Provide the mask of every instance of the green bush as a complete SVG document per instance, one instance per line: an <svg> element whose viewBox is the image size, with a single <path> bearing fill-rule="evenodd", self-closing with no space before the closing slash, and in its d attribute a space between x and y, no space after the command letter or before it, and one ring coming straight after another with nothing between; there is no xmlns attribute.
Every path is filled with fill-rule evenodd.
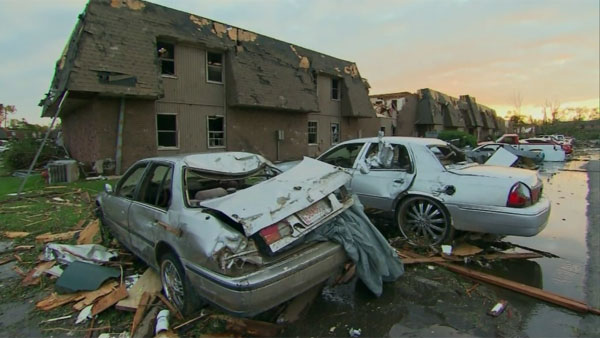
<svg viewBox="0 0 600 338"><path fill-rule="evenodd" d="M2 159L6 168L12 171L20 169L27 169L31 163L41 144L41 141L33 138L27 138L20 140L12 140L7 143L7 150L1 153ZM38 167L57 157L61 153L59 148L51 141L48 141L45 145L37 161L36 167Z"/></svg>
<svg viewBox="0 0 600 338"><path fill-rule="evenodd" d="M445 141L450 142L456 146L461 148L468 145L472 147L477 147L477 141L476 137L466 132L460 131L445 130L438 133L438 138Z"/></svg>

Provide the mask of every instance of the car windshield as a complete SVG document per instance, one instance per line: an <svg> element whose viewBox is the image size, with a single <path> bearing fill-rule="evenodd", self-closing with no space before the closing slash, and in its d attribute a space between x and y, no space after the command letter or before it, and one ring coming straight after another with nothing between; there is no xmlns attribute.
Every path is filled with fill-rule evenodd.
<svg viewBox="0 0 600 338"><path fill-rule="evenodd" d="M429 145L428 147L434 154L438 159L442 165L446 166L466 163L466 156L461 150L450 144L444 145Z"/></svg>
<svg viewBox="0 0 600 338"><path fill-rule="evenodd" d="M190 168L184 168L184 191L186 204L190 207L199 207L200 202L207 200L224 196L249 187L267 180L272 177L276 176L279 172L268 166L265 166L259 170L245 176L235 176L211 175L198 169Z"/></svg>

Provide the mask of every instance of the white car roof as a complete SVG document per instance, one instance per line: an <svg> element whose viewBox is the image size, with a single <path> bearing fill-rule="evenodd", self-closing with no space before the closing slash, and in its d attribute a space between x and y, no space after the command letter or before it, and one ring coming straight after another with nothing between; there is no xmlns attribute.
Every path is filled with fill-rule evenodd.
<svg viewBox="0 0 600 338"><path fill-rule="evenodd" d="M383 141L391 143L416 144L425 146L432 145L445 145L448 143L440 139L432 138L411 137L395 136L389 136L387 137L382 137ZM339 144L362 143L366 143L368 142L375 143L379 142L380 138L378 137L372 137L366 138L354 139L343 142Z"/></svg>

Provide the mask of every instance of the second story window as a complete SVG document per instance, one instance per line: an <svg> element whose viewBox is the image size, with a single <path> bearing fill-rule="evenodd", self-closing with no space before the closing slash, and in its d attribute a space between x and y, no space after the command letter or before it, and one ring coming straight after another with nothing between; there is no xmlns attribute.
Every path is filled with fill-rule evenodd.
<svg viewBox="0 0 600 338"><path fill-rule="evenodd" d="M174 45L170 43L163 42L157 41L157 54L160 62L161 72L162 75L175 75L175 70L174 49Z"/></svg>
<svg viewBox="0 0 600 338"><path fill-rule="evenodd" d="M206 56L207 64L207 82L223 83L223 56L221 53L217 53L207 52L207 58Z"/></svg>
<svg viewBox="0 0 600 338"><path fill-rule="evenodd" d="M331 99L334 100L339 100L340 98L340 91L339 84L340 86L339 79L331 79Z"/></svg>

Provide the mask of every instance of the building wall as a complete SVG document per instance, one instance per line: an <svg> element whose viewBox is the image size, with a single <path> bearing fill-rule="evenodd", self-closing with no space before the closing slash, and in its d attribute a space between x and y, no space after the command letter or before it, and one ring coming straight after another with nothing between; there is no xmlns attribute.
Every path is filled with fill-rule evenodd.
<svg viewBox="0 0 600 338"><path fill-rule="evenodd" d="M80 161L90 163L100 158L99 151L99 138L104 136L102 132L108 128L103 125L109 123L110 115L105 120L99 119L93 108L94 101L89 102L72 111L66 112L61 116L61 122L63 133L63 140L66 148L69 152L70 156ZM90 132L91 129L95 132ZM109 157L114 158L114 155Z"/></svg>
<svg viewBox="0 0 600 338"><path fill-rule="evenodd" d="M226 131L227 151L246 151L260 154L273 161L280 161L300 159L307 154L308 140L307 135L308 115L301 113L293 113L270 110L238 109L229 107L227 115ZM284 130L284 141L276 141L276 130ZM276 154L279 143L279 158Z"/></svg>
<svg viewBox="0 0 600 338"><path fill-rule="evenodd" d="M396 131L396 135L401 136L417 136L417 132L415 126L417 114L418 96L415 94L407 94L401 98L405 99L400 106L400 99L399 102L399 111L397 117Z"/></svg>

